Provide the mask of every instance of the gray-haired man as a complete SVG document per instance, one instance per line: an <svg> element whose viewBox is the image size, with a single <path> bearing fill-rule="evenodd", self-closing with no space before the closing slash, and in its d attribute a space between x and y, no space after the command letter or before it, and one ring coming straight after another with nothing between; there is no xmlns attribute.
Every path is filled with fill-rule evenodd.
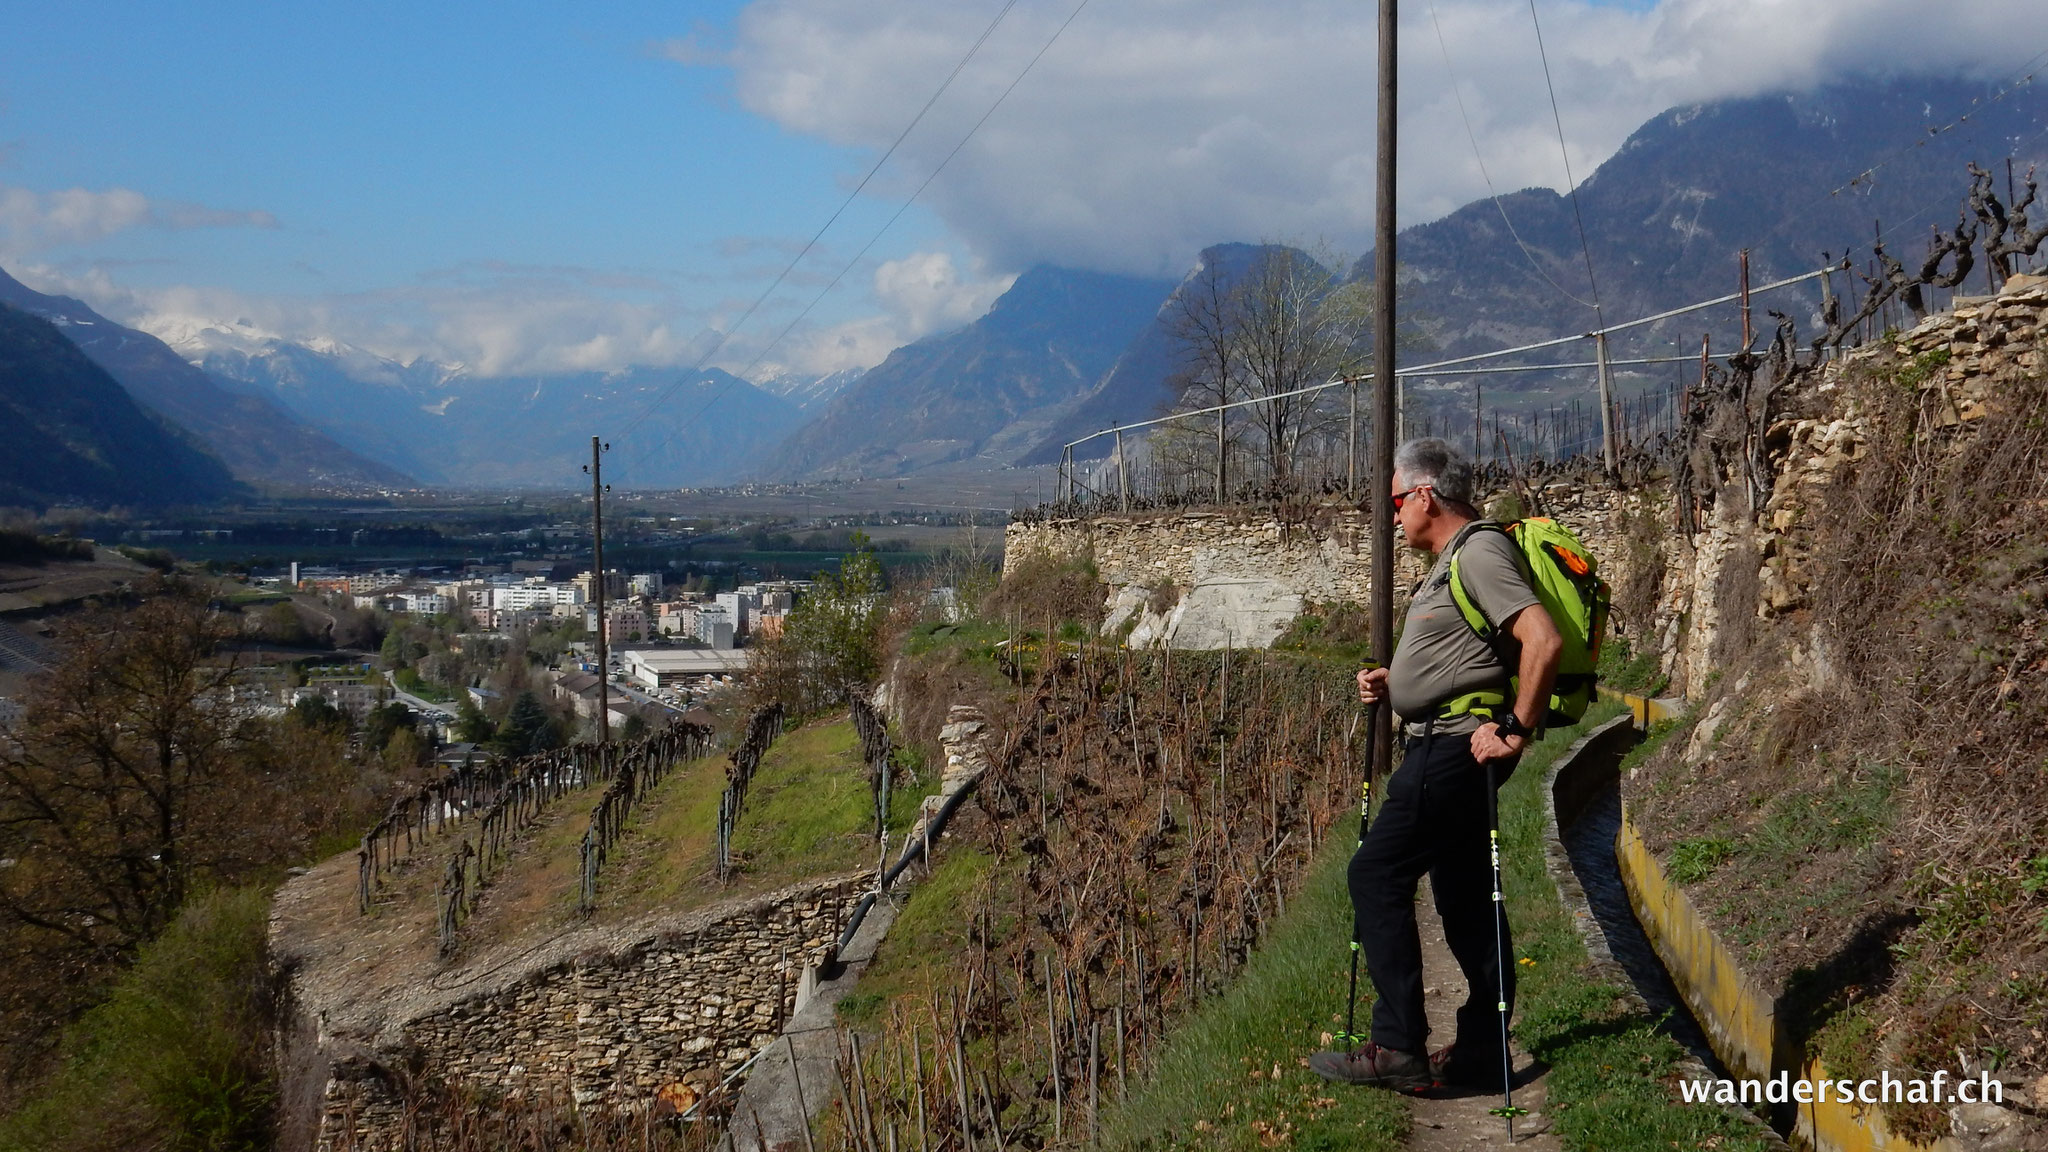
<svg viewBox="0 0 2048 1152"><path fill-rule="evenodd" d="M1386 697L1405 723L1408 750L1386 785L1385 800L1347 871L1357 934L1376 992L1370 1042L1351 1052L1322 1052L1311 1058L1311 1067L1326 1078L1418 1091L1442 1083L1486 1083L1499 1076L1488 1038L1498 1034L1496 996L1503 990L1511 1012L1514 986L1504 911L1491 899L1487 760L1510 772L1545 713L1563 642L1520 567L1514 544L1476 511L1472 464L1440 438L1406 441L1397 449L1392 494L1395 520L1409 545L1436 555L1436 563L1415 593L1390 667L1359 672L1359 698L1370 705ZM1414 904L1419 878L1427 873L1451 951L1466 976L1470 994L1457 1012L1455 1042L1429 1056L1420 947ZM1465 620L1450 592L1450 556L1458 554L1460 584L1489 621L1497 622L1498 642L1488 645ZM1511 703L1510 676L1519 676Z"/></svg>

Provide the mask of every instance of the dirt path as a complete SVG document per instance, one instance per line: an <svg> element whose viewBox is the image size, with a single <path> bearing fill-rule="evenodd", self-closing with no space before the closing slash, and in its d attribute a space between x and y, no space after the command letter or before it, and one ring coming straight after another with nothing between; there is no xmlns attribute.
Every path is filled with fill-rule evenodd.
<svg viewBox="0 0 2048 1152"><path fill-rule="evenodd" d="M1477 1092L1465 1089L1446 1089L1411 1100L1412 1129L1408 1146L1421 1152L1452 1152L1469 1149L1511 1147L1532 1152L1558 1152L1562 1145L1549 1129L1543 1068L1518 1047L1515 1056L1514 1104L1530 1113L1516 1118L1514 1143L1509 1145L1504 1120L1489 1111L1502 1103L1500 1091ZM1433 1047L1449 1041L1454 1036L1454 1012L1467 994L1467 984L1447 944L1425 880L1417 907L1425 977L1425 997Z"/></svg>

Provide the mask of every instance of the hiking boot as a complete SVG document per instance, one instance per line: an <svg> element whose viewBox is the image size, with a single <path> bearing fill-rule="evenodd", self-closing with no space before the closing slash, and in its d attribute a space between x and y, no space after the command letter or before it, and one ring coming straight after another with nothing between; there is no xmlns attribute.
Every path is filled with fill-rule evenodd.
<svg viewBox="0 0 2048 1152"><path fill-rule="evenodd" d="M1429 1063L1423 1056L1367 1043L1352 1052L1326 1051L1316 1053L1309 1058L1309 1067L1320 1076L1333 1081L1384 1087L1403 1092L1420 1092L1429 1089L1434 1083Z"/></svg>
<svg viewBox="0 0 2048 1152"><path fill-rule="evenodd" d="M1429 1055L1428 1064L1433 1082L1437 1087L1499 1088L1499 1069L1487 1066L1483 1059L1461 1059L1457 1054L1457 1044L1451 1043Z"/></svg>

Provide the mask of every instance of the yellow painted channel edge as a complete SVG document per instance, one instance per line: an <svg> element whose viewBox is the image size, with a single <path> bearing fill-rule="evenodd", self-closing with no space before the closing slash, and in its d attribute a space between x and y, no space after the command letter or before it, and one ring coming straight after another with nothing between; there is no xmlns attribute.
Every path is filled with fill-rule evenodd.
<svg viewBox="0 0 2048 1152"><path fill-rule="evenodd" d="M1729 949L1710 928L1681 887L1672 883L1633 825L1625 802L1616 847L1617 862L1630 902L1650 942L1732 1076L1769 1079L1781 1064L1776 1028L1776 999L1745 973ZM1798 1105L1794 1137L1821 1152L1960 1152L1961 1145L1946 1136L1927 1146L1892 1133L1877 1108L1830 1101ZM1641 727L1677 717L1678 703L1602 689L1601 696L1625 701ZM1799 1078L1814 1081L1834 1079L1818 1060L1801 1060ZM1784 1066L1801 1054L1785 1053Z"/></svg>

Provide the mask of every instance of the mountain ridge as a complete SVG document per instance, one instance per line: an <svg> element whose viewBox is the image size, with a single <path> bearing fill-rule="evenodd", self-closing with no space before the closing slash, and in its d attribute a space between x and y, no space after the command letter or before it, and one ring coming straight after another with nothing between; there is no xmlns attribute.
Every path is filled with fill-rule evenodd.
<svg viewBox="0 0 2048 1152"><path fill-rule="evenodd" d="M960 328L924 338L896 350L832 400L816 418L795 433L757 474L782 478L903 474L917 469L983 458L1004 466L1043 437L1056 413L1091 388L1145 322L1153 317L1171 282L1040 266L1021 274L984 316Z"/></svg>
<svg viewBox="0 0 2048 1152"><path fill-rule="evenodd" d="M0 301L0 502L38 506L69 502L155 506L207 503L245 493L225 464L190 441L188 433L136 401L105 369L94 363L56 323Z"/></svg>
<svg viewBox="0 0 2048 1152"><path fill-rule="evenodd" d="M264 487L350 486L406 486L412 481L401 472L372 462L340 446L266 398L229 389L204 371L186 362L156 336L112 322L76 298L38 293L0 269L0 301L62 327L73 343L139 402L194 435L241 480Z"/></svg>

